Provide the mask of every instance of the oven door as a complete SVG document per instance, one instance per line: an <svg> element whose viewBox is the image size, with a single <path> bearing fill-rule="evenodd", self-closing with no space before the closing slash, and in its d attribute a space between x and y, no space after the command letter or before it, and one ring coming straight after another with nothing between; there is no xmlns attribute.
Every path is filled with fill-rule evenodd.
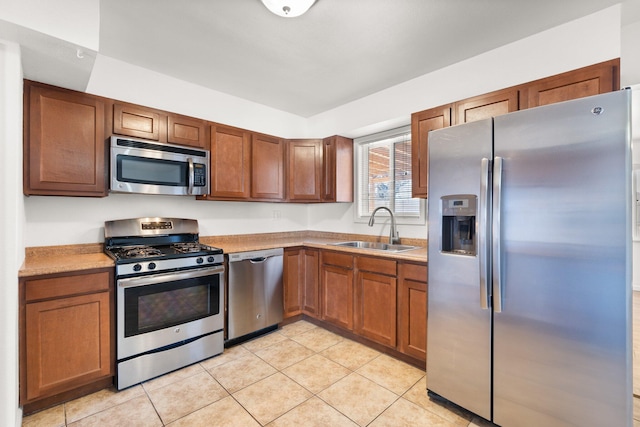
<svg viewBox="0 0 640 427"><path fill-rule="evenodd" d="M216 266L208 268L130 278L118 279L116 284L117 330L117 360L179 344L192 339L221 330L224 326L223 308L224 266Z"/></svg>

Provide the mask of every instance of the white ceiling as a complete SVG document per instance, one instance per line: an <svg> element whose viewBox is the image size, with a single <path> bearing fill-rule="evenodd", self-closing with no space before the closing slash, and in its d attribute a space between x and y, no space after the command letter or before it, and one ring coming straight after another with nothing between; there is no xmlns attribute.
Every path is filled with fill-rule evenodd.
<svg viewBox="0 0 640 427"><path fill-rule="evenodd" d="M98 53L186 81L304 117L315 115L435 70L616 4L617 0L318 0L305 15L297 18L282 18L270 13L259 0L101 0L100 5L100 37ZM32 42L27 44L24 62L25 77L76 89L85 85L88 75L80 82L69 82L71 74L66 73L67 85L41 74L52 70L42 66L41 56L53 53L50 45ZM66 56L76 57L75 47L63 45ZM89 67L93 66L95 52L89 52ZM5 23L0 32L16 31ZM32 55L29 51L29 45L37 46ZM625 4L640 1L628 0Z"/></svg>

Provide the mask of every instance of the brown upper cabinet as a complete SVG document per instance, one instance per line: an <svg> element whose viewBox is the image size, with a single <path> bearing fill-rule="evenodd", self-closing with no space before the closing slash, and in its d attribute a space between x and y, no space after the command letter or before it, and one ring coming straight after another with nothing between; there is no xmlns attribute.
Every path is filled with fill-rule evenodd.
<svg viewBox="0 0 640 427"><path fill-rule="evenodd" d="M620 58L534 81L517 86L481 95L447 105L413 113L411 117L412 141L412 196L427 198L428 178L428 132L455 124L460 124L488 118L523 109L619 90Z"/></svg>
<svg viewBox="0 0 640 427"><path fill-rule="evenodd" d="M532 82L526 86L529 108L574 99L615 91L619 90L620 60L619 58L587 67Z"/></svg>
<svg viewBox="0 0 640 427"><path fill-rule="evenodd" d="M105 113L108 100L94 96L25 80L24 89L24 158L23 179L24 195L49 195L105 197L108 191L107 184L105 130L107 118Z"/></svg>
<svg viewBox="0 0 640 427"><path fill-rule="evenodd" d="M334 136L323 139L323 171L322 200L328 202L353 202L353 140L340 136Z"/></svg>
<svg viewBox="0 0 640 427"><path fill-rule="evenodd" d="M285 142L283 139L272 136L254 133L252 135L251 154L251 197L254 199L261 199L273 201L283 200L285 191L284 176L284 148Z"/></svg>
<svg viewBox="0 0 640 427"><path fill-rule="evenodd" d="M502 90L479 96L455 103L454 110L456 113L455 124L467 123L492 117L519 110L519 89L510 89Z"/></svg>
<svg viewBox="0 0 640 427"><path fill-rule="evenodd" d="M323 168L323 144L322 140L316 139L304 139L300 140L287 140L286 145L287 173L287 199L293 201L317 202L321 201Z"/></svg>
<svg viewBox="0 0 640 427"><path fill-rule="evenodd" d="M198 119L125 103L115 103L113 109L113 133L115 134L147 139L158 141L201 148L206 148L206 121Z"/></svg>
<svg viewBox="0 0 640 427"><path fill-rule="evenodd" d="M250 195L251 163L251 133L246 130L220 125L212 125L211 130L210 150L211 162L211 197L223 199L248 199Z"/></svg>
<svg viewBox="0 0 640 427"><path fill-rule="evenodd" d="M438 107L412 114L411 121L411 127L412 143L411 147L412 155L412 197L427 197L428 177L428 135L429 131L451 126L452 105Z"/></svg>

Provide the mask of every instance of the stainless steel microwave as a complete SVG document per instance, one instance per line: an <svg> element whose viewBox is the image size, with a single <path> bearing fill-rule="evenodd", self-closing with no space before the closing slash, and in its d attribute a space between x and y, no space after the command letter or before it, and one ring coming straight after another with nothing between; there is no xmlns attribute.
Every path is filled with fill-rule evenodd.
<svg viewBox="0 0 640 427"><path fill-rule="evenodd" d="M111 192L175 195L204 195L209 193L210 153L206 150L161 143L119 136L112 136L110 147L110 188Z"/></svg>

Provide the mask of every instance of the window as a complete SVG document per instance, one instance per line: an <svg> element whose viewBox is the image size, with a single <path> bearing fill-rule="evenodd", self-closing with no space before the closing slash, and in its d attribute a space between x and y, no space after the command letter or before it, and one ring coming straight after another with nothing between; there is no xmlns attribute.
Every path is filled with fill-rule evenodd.
<svg viewBox="0 0 640 427"><path fill-rule="evenodd" d="M425 205L424 200L411 197L412 178L411 163L411 137L410 126L355 139L356 153L356 221L367 221L371 214L377 207L384 206L392 210L398 223L415 224L425 222Z"/></svg>

